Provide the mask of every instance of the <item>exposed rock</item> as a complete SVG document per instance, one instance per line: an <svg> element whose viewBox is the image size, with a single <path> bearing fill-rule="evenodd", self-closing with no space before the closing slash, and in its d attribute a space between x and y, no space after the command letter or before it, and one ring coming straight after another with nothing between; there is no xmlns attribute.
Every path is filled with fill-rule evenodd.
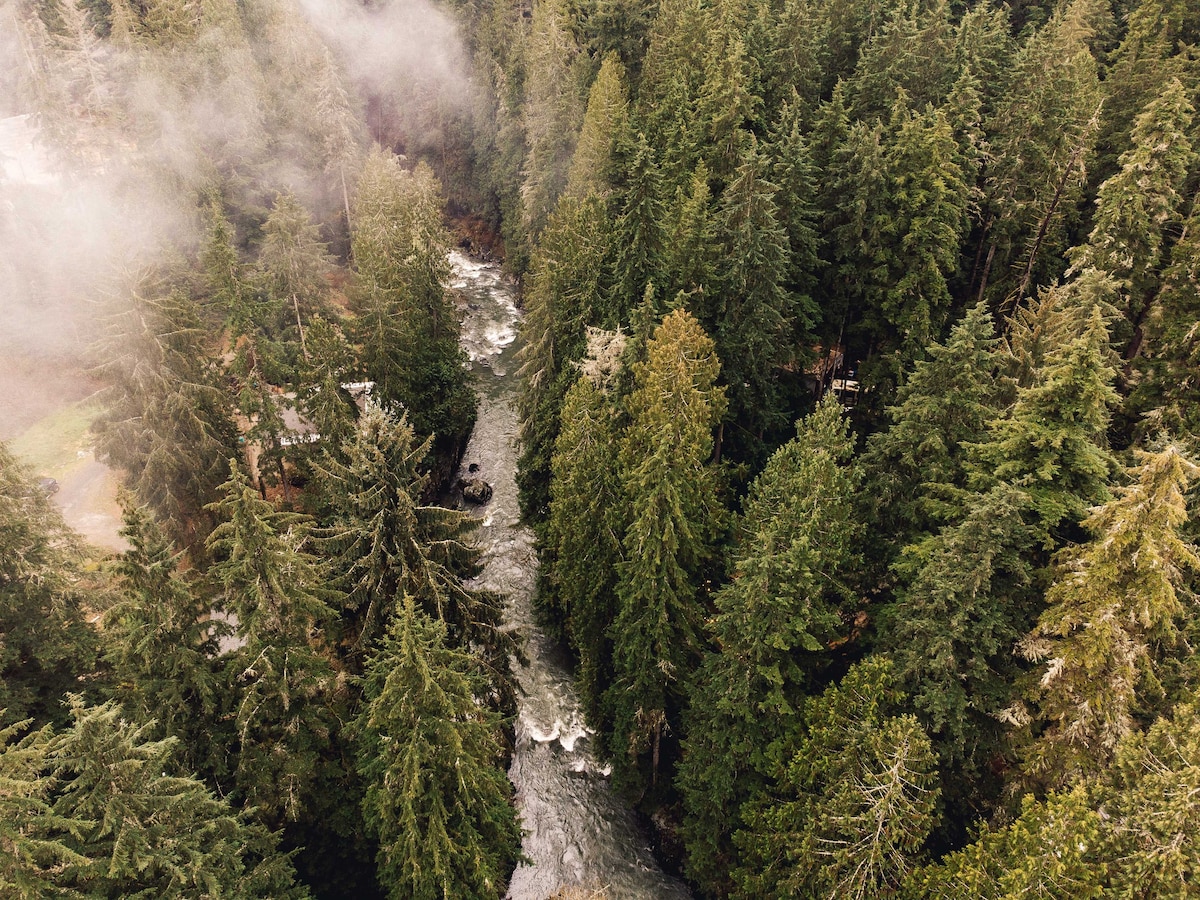
<svg viewBox="0 0 1200 900"><path fill-rule="evenodd" d="M491 499L493 492L492 486L481 478L474 477L460 480L464 502L480 505L486 504Z"/></svg>

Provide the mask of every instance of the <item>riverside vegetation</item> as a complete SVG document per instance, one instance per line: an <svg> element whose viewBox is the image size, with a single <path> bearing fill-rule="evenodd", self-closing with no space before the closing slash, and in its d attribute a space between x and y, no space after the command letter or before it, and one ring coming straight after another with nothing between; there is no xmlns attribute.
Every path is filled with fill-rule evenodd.
<svg viewBox="0 0 1200 900"><path fill-rule="evenodd" d="M472 427L474 405L448 289L446 213L492 241L524 293L520 496L540 550L539 615L572 653L580 695L617 787L655 825L662 853L704 897L1189 897L1200 882L1200 732L1194 486L1200 372L1200 7L1189 0L451 0L438 5L381 0L339 5L358 39L415 9L455 40L443 48L462 73L407 66L384 77L347 51L329 21L281 0L19 0L6 8L21 62L3 77L19 113L36 112L41 135L73 192L113 204L110 263L58 291L37 290L25 259L0 257L0 277L52 315L85 297L99 337L88 351L107 386L95 446L126 479L125 553L92 558L6 449L0 456L0 883L13 896L501 897L520 854L520 828L504 773L518 648L501 624L502 597L463 586L480 568L469 515L437 504ZM59 186L0 180L4 234L46 233Z"/></svg>

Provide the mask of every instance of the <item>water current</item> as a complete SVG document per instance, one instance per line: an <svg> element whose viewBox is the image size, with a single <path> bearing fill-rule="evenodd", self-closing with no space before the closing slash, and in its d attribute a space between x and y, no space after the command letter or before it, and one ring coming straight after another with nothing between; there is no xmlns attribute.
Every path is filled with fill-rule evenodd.
<svg viewBox="0 0 1200 900"><path fill-rule="evenodd" d="M475 582L478 587L499 591L508 596L507 625L523 636L529 665L515 667L522 694L516 726L516 746L510 772L525 833L523 851L532 864L517 867L508 890L511 900L546 900L562 887L604 888L610 900L685 900L690 896L681 883L662 872L635 817L610 788L609 771L592 751L593 734L586 725L567 663L558 647L544 637L534 621L532 602L538 564L532 532L520 523L515 480L518 430L516 360L520 314L511 286L503 279L499 266L451 253L455 287L466 300L461 343L470 358L479 397L478 418L461 467L478 466L474 474L493 485L493 498L478 510L481 520L479 540L485 551L485 569Z"/></svg>

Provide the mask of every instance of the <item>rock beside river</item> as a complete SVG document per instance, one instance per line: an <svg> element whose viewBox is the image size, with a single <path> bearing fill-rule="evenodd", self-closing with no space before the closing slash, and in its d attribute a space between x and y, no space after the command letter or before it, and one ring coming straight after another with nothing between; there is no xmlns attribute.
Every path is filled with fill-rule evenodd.
<svg viewBox="0 0 1200 900"><path fill-rule="evenodd" d="M481 478L474 477L459 480L464 501L478 505L486 504L491 499L493 492L492 486Z"/></svg>

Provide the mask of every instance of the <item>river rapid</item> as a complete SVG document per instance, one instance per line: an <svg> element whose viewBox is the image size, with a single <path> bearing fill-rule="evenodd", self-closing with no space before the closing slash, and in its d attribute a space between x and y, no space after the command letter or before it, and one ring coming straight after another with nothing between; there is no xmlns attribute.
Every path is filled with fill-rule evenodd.
<svg viewBox="0 0 1200 900"><path fill-rule="evenodd" d="M610 788L607 769L592 751L593 734L587 726L564 654L537 628L532 608L538 562L532 532L520 523L515 479L518 450L517 379L520 314L512 287L503 277L499 266L452 252L453 286L466 301L461 342L470 359L479 398L477 421L461 465L463 475L471 468L494 487L491 501L477 510L482 522L477 540L484 549L484 570L472 585L507 595L507 626L523 636L528 666L514 665L521 692L515 735L516 747L509 773L525 833L522 850L531 863L517 867L508 890L511 900L546 900L562 887L604 888L610 900L685 900L690 896L684 886L658 868L646 837L633 815Z"/></svg>

